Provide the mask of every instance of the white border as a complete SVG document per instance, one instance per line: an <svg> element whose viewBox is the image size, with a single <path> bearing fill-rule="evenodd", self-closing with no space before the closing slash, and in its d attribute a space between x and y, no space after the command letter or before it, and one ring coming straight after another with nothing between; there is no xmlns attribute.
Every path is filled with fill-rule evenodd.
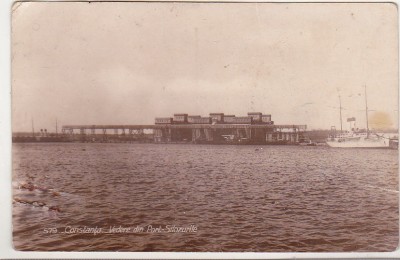
<svg viewBox="0 0 400 260"><path fill-rule="evenodd" d="M296 258L300 259L321 258L328 258L332 259L341 258L400 258L400 250L386 253L314 253L175 253L159 252L155 253L141 252L133 253L135 252L27 252L15 251L12 246L12 232L11 219L12 215L11 182L11 48L10 44L11 22L11 9L13 0L0 0L0 99L0 174L1 172L0 182L0 259L19 259L17 258L32 259L44 258L51 259L71 259L75 258L86 259L107 259L111 258L120 259L247 259L283 259ZM336 1L339 2L390 2L388 1ZM333 1L295 1L290 2L335 2ZM389 1L396 4L398 10L399 0ZM275 0L269 2L288 2L290 1ZM233 2L226 0L216 0L219 2ZM255 1L239 0L241 2L258 2ZM257 1L260 2L268 2L266 1Z"/></svg>

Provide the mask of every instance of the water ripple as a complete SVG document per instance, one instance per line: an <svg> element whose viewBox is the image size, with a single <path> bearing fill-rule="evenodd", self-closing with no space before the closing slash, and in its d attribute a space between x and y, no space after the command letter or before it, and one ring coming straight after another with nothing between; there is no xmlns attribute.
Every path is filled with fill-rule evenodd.
<svg viewBox="0 0 400 260"><path fill-rule="evenodd" d="M68 251L153 251L218 252L296 252L390 251L396 249L398 242L398 152L391 150L357 149L345 150L320 147L266 146L258 150L253 146L164 145L142 144L67 144L13 144L13 196L15 201L13 209L14 246L19 250ZM185 226L196 225L197 233L163 233L141 232L125 234L62 234L66 227L100 227L107 230L111 227L155 227L168 225ZM21 183L30 183L44 189L21 189ZM46 228L57 228L57 234L44 233ZM46 206L58 206L60 211L51 211ZM55 197L48 189L58 192Z"/></svg>

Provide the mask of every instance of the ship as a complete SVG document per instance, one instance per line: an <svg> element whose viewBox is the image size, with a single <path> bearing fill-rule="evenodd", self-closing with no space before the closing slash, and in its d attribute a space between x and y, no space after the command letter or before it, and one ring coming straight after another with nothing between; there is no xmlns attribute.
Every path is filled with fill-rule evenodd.
<svg viewBox="0 0 400 260"><path fill-rule="evenodd" d="M366 131L346 131L346 132L333 135L329 136L326 142L330 147L349 148L389 148L389 138L379 134L364 132Z"/></svg>
<svg viewBox="0 0 400 260"><path fill-rule="evenodd" d="M331 129L331 133L326 141L327 145L331 147L344 148L389 148L389 142L390 138L387 137L382 134L375 133L371 131L368 126L368 112L367 93L366 86L364 86L365 90L366 121L366 129L360 130L355 128L351 128L351 131L342 131L342 115L341 111L342 109L341 100L339 94L340 110L340 115L341 129L338 134L334 126ZM354 117L347 120L351 124L352 121L356 122Z"/></svg>

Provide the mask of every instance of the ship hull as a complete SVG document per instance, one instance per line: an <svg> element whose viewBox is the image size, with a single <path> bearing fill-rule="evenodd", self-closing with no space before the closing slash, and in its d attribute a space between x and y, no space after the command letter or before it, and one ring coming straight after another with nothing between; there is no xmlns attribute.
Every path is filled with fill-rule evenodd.
<svg viewBox="0 0 400 260"><path fill-rule="evenodd" d="M370 139L364 138L366 139L352 140L343 140L340 142L336 141L329 141L325 142L331 147L340 148L388 148L389 146L389 140L383 138L381 139Z"/></svg>

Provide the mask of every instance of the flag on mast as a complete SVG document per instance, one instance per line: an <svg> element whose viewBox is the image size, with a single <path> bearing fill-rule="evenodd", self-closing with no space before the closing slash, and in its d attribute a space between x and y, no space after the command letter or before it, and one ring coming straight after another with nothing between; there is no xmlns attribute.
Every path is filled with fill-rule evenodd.
<svg viewBox="0 0 400 260"><path fill-rule="evenodd" d="M354 117L350 117L352 118L347 118L347 122L357 121L356 120L356 118Z"/></svg>

